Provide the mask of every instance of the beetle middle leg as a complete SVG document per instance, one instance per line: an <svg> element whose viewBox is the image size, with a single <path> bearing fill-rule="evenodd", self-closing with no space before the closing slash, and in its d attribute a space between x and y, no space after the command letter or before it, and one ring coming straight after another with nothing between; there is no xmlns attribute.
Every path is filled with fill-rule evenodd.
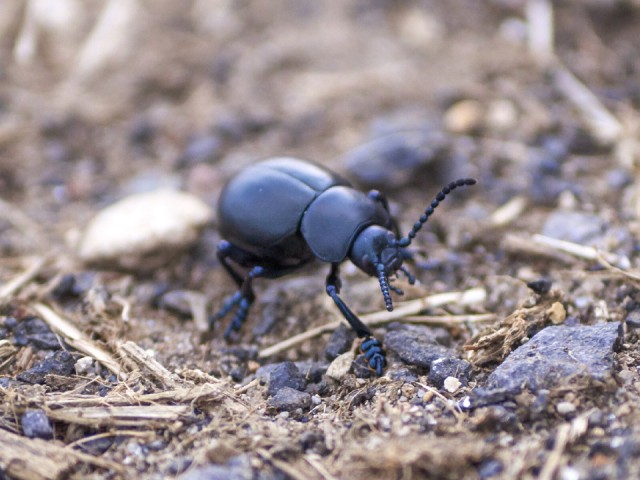
<svg viewBox="0 0 640 480"><path fill-rule="evenodd" d="M339 263L332 263L330 272L326 279L326 292L332 299L342 314L359 337L364 339L360 347L364 354L371 368L373 368L378 376L382 376L382 370L385 364L384 350L382 348L380 341L375 338L368 326L363 323L349 308L339 296L341 286L341 282L339 274Z"/></svg>

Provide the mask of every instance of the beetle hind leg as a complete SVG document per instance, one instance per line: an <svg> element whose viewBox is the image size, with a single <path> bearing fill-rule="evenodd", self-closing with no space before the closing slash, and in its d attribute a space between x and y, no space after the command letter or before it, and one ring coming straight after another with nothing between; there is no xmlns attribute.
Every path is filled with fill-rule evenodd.
<svg viewBox="0 0 640 480"><path fill-rule="evenodd" d="M382 371L385 365L385 354L380 341L374 337L370 329L355 315L338 295L341 287L341 281L339 275L339 264L333 263L329 274L326 279L326 292L331 297L338 308L349 324L359 337L364 339L360 347L370 367L375 371L378 376L382 376Z"/></svg>

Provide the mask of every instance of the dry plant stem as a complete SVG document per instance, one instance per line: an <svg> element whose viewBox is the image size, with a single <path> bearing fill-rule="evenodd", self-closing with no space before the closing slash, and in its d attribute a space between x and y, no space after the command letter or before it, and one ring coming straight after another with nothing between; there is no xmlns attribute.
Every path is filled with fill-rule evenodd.
<svg viewBox="0 0 640 480"><path fill-rule="evenodd" d="M501 239L500 244L501 249L512 254L543 257L570 265L575 264L577 259L573 256L535 241L530 237L525 237L509 233Z"/></svg>
<svg viewBox="0 0 640 480"><path fill-rule="evenodd" d="M554 33L553 6L549 0L528 0L526 6L527 28L529 49L532 54L543 60L547 60L553 55Z"/></svg>
<svg viewBox="0 0 640 480"><path fill-rule="evenodd" d="M68 407L47 412L48 418L66 423L94 427L112 426L119 427L123 426L151 428L155 424L159 426L174 422L183 417L188 417L192 412L191 405L151 405L145 406L127 405L125 406L79 407Z"/></svg>
<svg viewBox="0 0 640 480"><path fill-rule="evenodd" d="M573 419L570 423L561 424L557 431L554 443L554 448L550 453L539 475L539 480L553 480L557 471L561 464L564 451L568 445L581 437L588 430L588 419L594 410L590 410Z"/></svg>
<svg viewBox="0 0 640 480"><path fill-rule="evenodd" d="M360 317L364 324L371 326L382 324L403 318L407 316L417 314L425 309L439 307L451 303L455 303L461 306L480 303L486 299L486 291L481 288L474 288L460 292L448 292L429 296L419 299L398 304L394 310L390 312L385 310L364 315ZM281 352L312 338L334 330L343 322L339 320L309 330L265 349L259 353L259 358L265 358Z"/></svg>
<svg viewBox="0 0 640 480"><path fill-rule="evenodd" d="M112 470L123 475L125 471L121 465L96 457L78 452L68 447L62 447L53 442L36 439L31 439L0 429L0 463L3 467L3 471L13 478L33 480L50 480L64 478L67 472L79 464L89 464Z"/></svg>
<svg viewBox="0 0 640 480"><path fill-rule="evenodd" d="M168 370L156 360L136 344L133 342L129 341L122 344L118 345L118 351L122 356L126 356L145 369L154 377L166 388L176 388L181 382L178 376Z"/></svg>
<svg viewBox="0 0 640 480"><path fill-rule="evenodd" d="M454 324L478 323L494 321L498 317L494 314L488 313L490 314L466 315L413 315L403 318L403 322L408 323L429 325L438 326L446 326Z"/></svg>
<svg viewBox="0 0 640 480"><path fill-rule="evenodd" d="M610 263L619 267L629 264L628 258L613 254L610 252L604 252L592 247L581 245L576 243L557 239L539 234L533 235L533 241L538 244L555 250L569 254L582 259L600 261L598 260L603 259Z"/></svg>
<svg viewBox="0 0 640 480"><path fill-rule="evenodd" d="M88 338L76 327L58 314L49 307L41 303L37 303L31 307L38 313L42 320L50 326L54 332L60 335L64 338L65 342L77 350L96 359L116 375L120 374L122 368L112 355L97 345Z"/></svg>
<svg viewBox="0 0 640 480"><path fill-rule="evenodd" d="M12 295L38 275L49 260L45 255L44 257L37 257L28 268L5 284L0 289L0 303L5 301Z"/></svg>
<svg viewBox="0 0 640 480"><path fill-rule="evenodd" d="M508 225L520 216L526 208L528 203L526 197L522 196L515 196L493 212L489 219L491 226L496 227L500 227Z"/></svg>
<svg viewBox="0 0 640 480"><path fill-rule="evenodd" d="M608 111L593 92L583 83L568 69L557 60L552 70L555 86L576 108L582 116L585 123L591 134L602 143L609 144L619 140L622 132L622 126L615 116Z"/></svg>
<svg viewBox="0 0 640 480"><path fill-rule="evenodd" d="M312 454L308 454L303 457L325 480L338 480L336 476L335 478L330 472L326 470L322 464L318 455Z"/></svg>

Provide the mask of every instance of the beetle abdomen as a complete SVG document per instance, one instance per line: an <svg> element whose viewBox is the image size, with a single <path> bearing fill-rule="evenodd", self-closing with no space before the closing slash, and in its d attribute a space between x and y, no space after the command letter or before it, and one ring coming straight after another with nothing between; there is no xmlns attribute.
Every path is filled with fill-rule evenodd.
<svg viewBox="0 0 640 480"><path fill-rule="evenodd" d="M346 258L350 248L357 234L366 227L372 225L379 225L387 228L391 228L391 218L380 202L374 201L365 194L352 188L344 186L334 186L321 193L309 206L303 216L301 226L301 231L304 238L316 257L327 262L340 262Z"/></svg>
<svg viewBox="0 0 640 480"><path fill-rule="evenodd" d="M297 234L301 217L309 204L325 189L345 181L317 165L291 158L276 158L257 163L243 170L229 181L222 193L218 205L218 217L222 236L235 245L257 254L263 254L268 250L284 243L290 243Z"/></svg>

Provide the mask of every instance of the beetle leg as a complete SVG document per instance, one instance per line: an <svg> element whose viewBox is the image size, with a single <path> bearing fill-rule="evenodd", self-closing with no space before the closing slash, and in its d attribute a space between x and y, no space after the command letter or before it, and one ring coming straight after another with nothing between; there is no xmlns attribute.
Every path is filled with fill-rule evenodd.
<svg viewBox="0 0 640 480"><path fill-rule="evenodd" d="M351 311L338 294L340 290L341 282L339 274L339 264L332 263L331 270L326 279L326 292L332 299L340 311L352 328L360 338L365 338L360 347L363 352L371 368L375 370L378 376L382 376L382 370L385 364L384 351L379 340L373 337L371 330Z"/></svg>
<svg viewBox="0 0 640 480"><path fill-rule="evenodd" d="M239 287L241 287L243 283L243 278L236 270L232 268L228 261L229 256L234 260L238 255L238 253L241 253L239 249L226 240L221 240L217 247L217 255L218 259L222 265L228 273L234 280Z"/></svg>

